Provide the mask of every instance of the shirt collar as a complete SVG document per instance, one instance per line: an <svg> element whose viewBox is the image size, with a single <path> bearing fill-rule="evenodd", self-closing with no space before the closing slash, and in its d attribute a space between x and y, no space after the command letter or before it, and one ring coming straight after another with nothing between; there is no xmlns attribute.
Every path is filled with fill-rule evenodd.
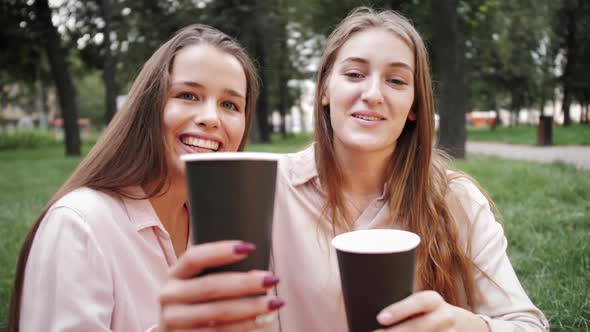
<svg viewBox="0 0 590 332"><path fill-rule="evenodd" d="M145 199L146 195L142 188L138 186L132 187L126 190L126 193L135 198L122 197L123 202L127 210L130 221L138 232L146 228L153 227L157 227L166 233L167 233L157 215L149 199Z"/></svg>
<svg viewBox="0 0 590 332"><path fill-rule="evenodd" d="M292 154L288 155L287 159L290 159L289 166L289 180L293 186L299 186L305 184L310 181L318 178L318 174L316 166L315 153L315 145L313 144L302 151Z"/></svg>
<svg viewBox="0 0 590 332"><path fill-rule="evenodd" d="M290 163L290 168L289 172L290 176L290 181L293 186L298 186L303 185L311 181L317 181L319 186L319 180L315 155L315 142L311 146L297 153L289 155ZM388 183L384 183L381 195L375 200L384 202L387 190Z"/></svg>

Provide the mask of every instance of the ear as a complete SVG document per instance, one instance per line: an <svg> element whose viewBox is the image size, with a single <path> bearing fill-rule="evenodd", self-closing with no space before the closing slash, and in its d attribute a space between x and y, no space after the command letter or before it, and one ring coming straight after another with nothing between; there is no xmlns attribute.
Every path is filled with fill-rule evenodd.
<svg viewBox="0 0 590 332"><path fill-rule="evenodd" d="M321 99L321 105L324 106L328 106L329 104L329 99L327 95L325 94L324 94Z"/></svg>
<svg viewBox="0 0 590 332"><path fill-rule="evenodd" d="M411 111L410 111L407 117L407 119L411 121L415 121L416 119L416 114L413 110Z"/></svg>

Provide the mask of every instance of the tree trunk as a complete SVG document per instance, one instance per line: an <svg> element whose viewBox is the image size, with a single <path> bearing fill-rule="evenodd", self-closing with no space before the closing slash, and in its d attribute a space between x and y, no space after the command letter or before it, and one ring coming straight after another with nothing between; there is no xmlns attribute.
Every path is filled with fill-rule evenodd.
<svg viewBox="0 0 590 332"><path fill-rule="evenodd" d="M438 108L440 117L439 135L438 140L439 147L448 152L452 157L461 159L465 158L465 142L466 138L465 127L465 115L467 102L466 97L466 87L464 69L465 64L464 57L464 36L461 30L457 9L457 0L438 0L432 2L433 43L435 55L435 67L439 84L437 91Z"/></svg>
<svg viewBox="0 0 590 332"><path fill-rule="evenodd" d="M116 99L118 91L115 75L115 59L112 53L110 36L111 32L111 5L110 0L101 0L101 13L105 23L103 31L104 37L103 52L104 50L103 67L103 79L105 86L105 103L106 107L104 119L107 126L117 110Z"/></svg>
<svg viewBox="0 0 590 332"><path fill-rule="evenodd" d="M252 114L251 124L252 123L249 134L248 139L249 143L261 143L260 132L258 129L257 118L257 113L255 110Z"/></svg>
<svg viewBox="0 0 590 332"><path fill-rule="evenodd" d="M255 32L253 40L255 57L259 63L260 69L261 89L257 104L255 124L257 124L260 141L262 143L271 143L270 132L270 127L268 121L268 90L267 83L269 83L266 65L266 51L264 43L264 36L262 24L263 18L259 17L257 22L255 22L254 32Z"/></svg>
<svg viewBox="0 0 590 332"><path fill-rule="evenodd" d="M46 84L40 76L39 76L36 83L38 92L38 102L39 124L39 129L44 132L48 131L48 118L47 95L47 88Z"/></svg>
<svg viewBox="0 0 590 332"><path fill-rule="evenodd" d="M78 113L76 101L76 91L71 79L69 71L66 62L66 52L60 45L61 40L56 28L53 25L51 19L51 10L48 4L48 0L36 0L35 5L38 18L38 27L40 31L44 36L43 41L44 41L52 75L56 85L61 113L63 119L65 135L65 154L68 156L76 156L80 155L80 133L78 123Z"/></svg>
<svg viewBox="0 0 590 332"><path fill-rule="evenodd" d="M568 8L567 21L566 50L566 63L562 79L563 85L563 93L562 110L564 118L563 126L566 127L571 126L570 105L571 105L573 77L577 54L577 50L576 35L577 31L576 26L576 12L578 7L578 1L574 1L574 6Z"/></svg>
<svg viewBox="0 0 590 332"><path fill-rule="evenodd" d="M279 1L280 11L278 23L278 27L279 31L278 36L278 42L279 46L278 48L279 56L278 63L279 69L278 67L279 99L278 106L281 119L280 132L283 139L287 138L286 118L289 111L289 90L288 86L289 68L289 58L287 40L287 33L286 18L283 16L287 14L284 1Z"/></svg>

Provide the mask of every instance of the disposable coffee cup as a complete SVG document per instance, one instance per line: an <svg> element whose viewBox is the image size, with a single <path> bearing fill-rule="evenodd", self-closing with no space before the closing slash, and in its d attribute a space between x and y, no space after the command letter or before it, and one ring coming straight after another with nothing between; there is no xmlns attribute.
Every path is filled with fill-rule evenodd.
<svg viewBox="0 0 590 332"><path fill-rule="evenodd" d="M236 263L206 270L203 274L215 272L232 271L268 270L271 247L272 224L278 155L270 153L240 152L184 154L181 159L185 162L188 188L193 241L196 244L225 240L240 240L255 244L257 249L245 259Z"/></svg>
<svg viewBox="0 0 590 332"><path fill-rule="evenodd" d="M382 328L376 318L379 312L388 306L405 298L411 294L413 290L416 248L420 242L419 236L411 232L389 229L372 229L355 231L341 234L332 239L332 244L336 249L348 326L350 332L367 332Z"/></svg>

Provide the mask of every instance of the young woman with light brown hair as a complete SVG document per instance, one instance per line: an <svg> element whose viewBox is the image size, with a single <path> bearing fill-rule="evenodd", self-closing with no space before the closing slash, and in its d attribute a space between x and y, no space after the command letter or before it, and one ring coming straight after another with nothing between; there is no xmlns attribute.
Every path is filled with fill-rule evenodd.
<svg viewBox="0 0 590 332"><path fill-rule="evenodd" d="M417 252L416 293L386 308L376 318L386 331L544 331L549 328L545 317L531 302L522 288L506 254L507 242L500 224L495 220L491 201L472 178L449 167L443 154L434 147L434 103L426 49L421 37L408 20L392 11L377 12L362 7L342 21L329 37L318 70L314 110L315 143L306 150L290 155L281 163L276 196L274 235L274 271L282 280L276 292L289 303L280 314L281 331L347 331L335 251L325 239L350 230L381 228L399 228L417 233L422 238Z"/></svg>
<svg viewBox="0 0 590 332"><path fill-rule="evenodd" d="M126 102L96 144L65 183L49 202L34 224L25 241L18 262L9 316L8 331L109 331L254 330L269 322L257 319L277 310L284 302L273 296L260 295L279 281L269 272L229 273L195 277L204 269L242 260L256 248L252 244L236 241L225 241L189 247L190 230L186 203L188 199L182 154L242 150L245 145L258 91L257 71L246 53L235 41L216 29L201 25L193 25L183 29L158 49L142 68L130 91Z"/></svg>

